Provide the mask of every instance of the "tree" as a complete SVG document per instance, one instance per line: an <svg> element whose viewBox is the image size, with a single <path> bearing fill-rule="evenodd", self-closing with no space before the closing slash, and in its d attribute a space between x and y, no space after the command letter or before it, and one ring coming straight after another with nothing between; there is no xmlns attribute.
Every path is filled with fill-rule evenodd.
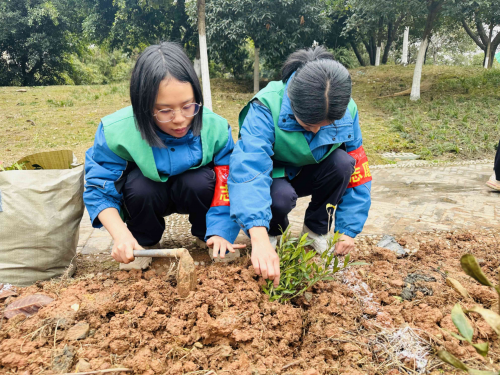
<svg viewBox="0 0 500 375"><path fill-rule="evenodd" d="M276 68L282 64L288 54L300 48L311 46L313 40L322 40L322 34L327 31L327 18L318 0L241 0L237 2L230 0L211 0L207 5L207 29L208 39L217 42L210 44L210 50L221 56L235 54L247 42L247 38L251 39L254 45L254 91L259 91L259 60L262 55L269 66Z"/></svg>
<svg viewBox="0 0 500 375"><path fill-rule="evenodd" d="M497 0L480 0L474 1L466 0L456 4L451 13L457 18L469 36L476 44L480 48L484 51L484 58L483 65L487 68L491 68L493 63L494 57L497 49L500 44L500 32L495 33L495 29L500 27L500 7Z"/></svg>
<svg viewBox="0 0 500 375"><path fill-rule="evenodd" d="M78 6L71 1L47 0L13 0L0 2L0 68L2 72L0 76L0 85L21 85L26 86L50 84L55 84L64 82L63 74L67 63L65 56L76 49L78 41L73 34L78 31L78 24L76 18ZM68 12L70 7L73 12Z"/></svg>
<svg viewBox="0 0 500 375"><path fill-rule="evenodd" d="M448 0L414 0L407 3L412 3L415 9L426 9L427 12L425 24L421 38L421 42L415 66L410 97L410 100L420 100L420 86L422 70L431 33L440 15L444 4Z"/></svg>
<svg viewBox="0 0 500 375"><path fill-rule="evenodd" d="M206 39L205 24L205 0L198 0L197 4L198 12L198 25L199 43L201 62L201 70L203 89L204 105L211 110L212 106L210 83L208 60L207 45Z"/></svg>
<svg viewBox="0 0 500 375"><path fill-rule="evenodd" d="M392 0L346 0L345 7L349 12L344 33L356 33L364 45L368 53L371 65L380 65L380 59L383 65L387 63L390 50L398 34L400 28L409 15L409 11L405 1L400 0L396 1ZM382 54L382 42L384 42L384 50Z"/></svg>

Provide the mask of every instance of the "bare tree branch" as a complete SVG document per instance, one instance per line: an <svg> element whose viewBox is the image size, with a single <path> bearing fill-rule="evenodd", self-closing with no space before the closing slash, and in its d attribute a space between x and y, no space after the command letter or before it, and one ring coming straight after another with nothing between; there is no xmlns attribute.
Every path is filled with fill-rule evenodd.
<svg viewBox="0 0 500 375"><path fill-rule="evenodd" d="M466 32L481 49L485 51L486 47L472 31L469 27L465 19L462 19L462 25Z"/></svg>

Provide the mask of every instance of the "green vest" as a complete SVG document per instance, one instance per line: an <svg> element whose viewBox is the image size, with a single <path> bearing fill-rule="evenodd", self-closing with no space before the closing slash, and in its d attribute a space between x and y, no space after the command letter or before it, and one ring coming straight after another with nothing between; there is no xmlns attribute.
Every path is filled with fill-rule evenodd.
<svg viewBox="0 0 500 375"><path fill-rule="evenodd" d="M145 177L158 182L167 182L168 176L159 174L154 158L152 147L144 140L136 126L132 106L128 106L102 119L103 128L106 141L111 151L127 161L136 163ZM213 160L213 156L226 146L228 139L228 121L204 107L203 110L203 124L201 132L202 154L202 159L201 164L190 169L195 169L206 165Z"/></svg>
<svg viewBox="0 0 500 375"><path fill-rule="evenodd" d="M252 100L257 99L270 109L274 121L275 135L275 142L273 148L274 154L272 158L274 163L272 178L279 178L285 176L285 166L293 166L297 167L319 163L327 157L337 148L342 144L333 144L328 152L320 160L316 160L312 153L303 132L288 131L282 130L278 124L286 84L281 81L272 81L265 88L258 92L239 114L239 124L240 130L247 114ZM348 106L355 105L352 99Z"/></svg>

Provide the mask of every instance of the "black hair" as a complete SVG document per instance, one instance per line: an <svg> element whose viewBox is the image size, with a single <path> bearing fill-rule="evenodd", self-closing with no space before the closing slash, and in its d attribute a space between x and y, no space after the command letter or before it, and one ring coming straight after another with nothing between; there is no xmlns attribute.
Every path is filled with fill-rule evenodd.
<svg viewBox="0 0 500 375"><path fill-rule="evenodd" d="M334 121L344 116L351 97L351 78L347 69L334 59L333 55L321 46L313 48L299 50L291 54L286 61L282 69L282 82L287 82L295 71L296 73L288 85L288 95L291 102L291 106L295 116L305 123L311 125L317 124L325 120Z"/></svg>
<svg viewBox="0 0 500 375"><path fill-rule="evenodd" d="M140 55L133 69L130 84L130 96L137 128L140 132L143 139L152 147L166 147L155 131L157 127L154 121L153 112L158 92L159 86L162 80L170 78L174 78L182 82L189 82L192 86L194 93L196 103L203 104L203 98L200 83L192 64L183 49L180 45L172 42L162 42L161 44L148 46ZM194 136L201 135L203 109L203 105L199 112L194 118L191 126Z"/></svg>

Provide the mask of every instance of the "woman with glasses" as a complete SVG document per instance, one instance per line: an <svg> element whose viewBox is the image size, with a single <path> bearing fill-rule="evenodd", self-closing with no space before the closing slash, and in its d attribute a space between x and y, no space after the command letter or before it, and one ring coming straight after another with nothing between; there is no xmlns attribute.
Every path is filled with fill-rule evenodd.
<svg viewBox="0 0 500 375"><path fill-rule="evenodd" d="M311 201L305 213L303 233L307 233L316 251L321 253L329 249L331 204L337 207L334 216L335 230L343 234L335 249L336 253L342 255L354 250L354 237L361 232L368 215L371 202L370 196L371 180L367 158L362 146L362 140L356 104L351 98L351 78L347 69L333 59L332 55L322 47L297 51L290 55L282 70L282 81L271 82L253 98L240 114L240 137L232 154L230 163L229 194L231 201L231 215L250 236L252 244L252 263L257 273L279 285L280 274L279 260L275 250L278 235L288 227L288 214L295 206L298 197L311 196Z"/></svg>
<svg viewBox="0 0 500 375"><path fill-rule="evenodd" d="M212 256L227 260L232 258L243 245L232 245L240 229L230 218L227 182L229 158L234 146L230 128L227 121L203 106L203 99L200 84L190 61L181 47L174 43L164 43L146 48L137 61L133 70L130 85L131 105L103 118L97 130L94 145L86 153L85 171L86 185L84 200L94 227L104 226L114 239L112 257L120 263L120 269L146 268L152 260L145 258L134 259L133 251L147 247L158 247L165 228L164 217L174 213L188 214L193 236L210 246Z"/></svg>

